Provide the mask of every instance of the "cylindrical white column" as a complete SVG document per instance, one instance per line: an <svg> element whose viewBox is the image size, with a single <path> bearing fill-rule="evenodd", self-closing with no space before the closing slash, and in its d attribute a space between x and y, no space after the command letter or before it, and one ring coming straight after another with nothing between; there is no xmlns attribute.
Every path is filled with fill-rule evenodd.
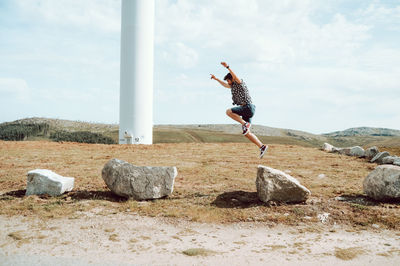
<svg viewBox="0 0 400 266"><path fill-rule="evenodd" d="M119 135L119 144L126 144L131 143L136 144L152 144L153 110L153 71L154 49L154 0L122 0L121 33L120 93L120 112Z"/></svg>

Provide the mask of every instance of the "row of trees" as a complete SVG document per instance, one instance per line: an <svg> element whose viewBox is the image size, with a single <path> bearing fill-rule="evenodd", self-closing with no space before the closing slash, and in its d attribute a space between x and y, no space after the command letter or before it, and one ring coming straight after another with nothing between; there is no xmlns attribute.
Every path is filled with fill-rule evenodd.
<svg viewBox="0 0 400 266"><path fill-rule="evenodd" d="M43 135L44 136L48 134L49 128L49 124L45 123L34 123L30 124L12 123L5 123L0 125L0 139L4 140L17 141L22 141L31 136Z"/></svg>
<svg viewBox="0 0 400 266"><path fill-rule="evenodd" d="M10 141L21 141L25 140L29 137L43 136L52 139L50 140L57 141L90 143L117 144L111 137L105 136L99 133L94 133L87 131L76 131L78 132L61 131L51 132L49 137L50 127L48 123L32 123L28 124L16 123L5 123L0 125L0 139Z"/></svg>
<svg viewBox="0 0 400 266"><path fill-rule="evenodd" d="M90 143L115 144L117 143L111 138L98 133L94 133L87 131L70 132L66 131L58 131L50 134L50 139L60 142L61 141L69 142Z"/></svg>

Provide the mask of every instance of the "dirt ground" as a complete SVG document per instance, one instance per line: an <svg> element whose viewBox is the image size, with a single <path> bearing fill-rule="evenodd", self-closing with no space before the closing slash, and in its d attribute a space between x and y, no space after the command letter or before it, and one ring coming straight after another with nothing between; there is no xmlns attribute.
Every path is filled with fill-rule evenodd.
<svg viewBox="0 0 400 266"><path fill-rule="evenodd" d="M248 143L193 143L145 145L106 145L50 142L42 141L10 142L0 141L0 264L11 265L23 265L30 264L53 265L56 260L58 265L113 264L214 264L225 262L235 265L244 264L292 264L298 261L306 265L338 264L345 265L395 265L400 259L400 202L375 202L365 196L362 190L363 179L377 166L362 159L327 153L317 149L290 145L270 145L269 151L261 161L258 157L258 148ZM101 171L105 163L114 157L138 165L161 166L176 166L178 171L173 194L165 199L139 202L118 197L110 192L101 177ZM312 195L305 203L295 204L264 203L259 201L256 193L255 182L258 165L265 165L287 172L311 190ZM75 187L73 191L58 197L40 196L25 196L27 172L36 168L49 169L61 175L75 177Z"/></svg>
<svg viewBox="0 0 400 266"><path fill-rule="evenodd" d="M229 265L387 265L398 265L400 258L400 234L385 230L369 230L361 231L345 230L340 226L320 226L318 231L309 232L308 227L303 225L289 227L282 225L271 227L263 223L236 223L227 225L207 224L172 219L143 217L133 213L122 213L103 215L100 207L87 212L81 212L78 219L61 218L44 221L38 218L10 217L0 216L0 265L216 265L222 263L229 263Z"/></svg>

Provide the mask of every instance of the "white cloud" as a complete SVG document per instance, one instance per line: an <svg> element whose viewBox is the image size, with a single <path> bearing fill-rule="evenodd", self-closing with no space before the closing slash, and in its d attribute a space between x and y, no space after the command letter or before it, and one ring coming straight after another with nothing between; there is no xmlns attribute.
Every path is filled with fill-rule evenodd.
<svg viewBox="0 0 400 266"><path fill-rule="evenodd" d="M177 43L171 43L165 50L164 48L163 55L165 61L166 59L167 63L168 64L172 64L170 65L176 64L177 67L182 67L186 69L192 68L196 66L198 61L198 53L193 49L180 42L175 42Z"/></svg>
<svg viewBox="0 0 400 266"><path fill-rule="evenodd" d="M26 81L24 79L14 78L0 78L0 91L1 97L5 100L9 100L15 98L22 102L29 100L31 92L31 90L28 85Z"/></svg>
<svg viewBox="0 0 400 266"><path fill-rule="evenodd" d="M385 25L385 28L391 30L396 31L400 31L400 4L398 1L396 6L385 6L385 2L375 1L369 5L366 9L360 10L355 14L359 19L359 20L369 24L378 26L379 25Z"/></svg>
<svg viewBox="0 0 400 266"><path fill-rule="evenodd" d="M120 0L101 0L91 1L69 0L16 0L17 3L26 20L33 20L37 22L41 21L54 26L61 25L70 27L72 25L80 29L86 28L99 30L113 33L120 31Z"/></svg>

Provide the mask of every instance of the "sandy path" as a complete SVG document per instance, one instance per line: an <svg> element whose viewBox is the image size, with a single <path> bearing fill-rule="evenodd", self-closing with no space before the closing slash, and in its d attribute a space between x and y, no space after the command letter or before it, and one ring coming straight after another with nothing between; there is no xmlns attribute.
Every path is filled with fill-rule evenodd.
<svg viewBox="0 0 400 266"><path fill-rule="evenodd" d="M0 265L135 265L214 265L223 263L233 265L342 265L400 265L400 236L398 232L382 230L352 232L339 227L323 226L313 232L302 226L285 228L280 226L271 228L263 224L246 223L227 225L212 225L137 216L136 214L122 213L107 215L102 214L102 210L98 208L86 213L81 213L77 219L59 219L44 221L36 218L0 216ZM216 252L205 256L187 256L181 252L193 248L203 248Z"/></svg>

